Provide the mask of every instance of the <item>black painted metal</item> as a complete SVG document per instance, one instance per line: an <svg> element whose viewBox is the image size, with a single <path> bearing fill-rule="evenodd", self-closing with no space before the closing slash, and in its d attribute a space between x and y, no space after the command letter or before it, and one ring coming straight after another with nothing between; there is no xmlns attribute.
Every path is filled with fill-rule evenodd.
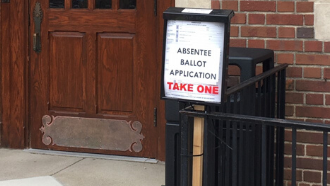
<svg viewBox="0 0 330 186"><path fill-rule="evenodd" d="M170 179L166 179L165 182L166 185L171 185L176 186L181 184L179 184L180 178L180 167L177 165L181 165L180 160L181 160L180 153L181 146L180 141L181 143L180 132L180 128L179 124L173 123L166 123L166 165L165 163L166 168L165 170L166 178L172 178Z"/></svg>
<svg viewBox="0 0 330 186"><path fill-rule="evenodd" d="M324 130L323 135L323 175L322 182L323 186L327 186L327 159L328 157L327 156L328 140L328 132L325 132Z"/></svg>
<svg viewBox="0 0 330 186"><path fill-rule="evenodd" d="M189 174L189 167L190 169L189 162L189 135L188 137L189 132L188 117L189 116L185 115L183 117L182 115L180 130L181 128L180 134L181 132L181 152L180 150L181 158L181 164L180 171L181 169L180 181L180 185L183 186L190 186L189 181L191 176Z"/></svg>
<svg viewBox="0 0 330 186"><path fill-rule="evenodd" d="M205 113L186 110L180 113L184 115L188 114L191 117L203 117L208 116L206 125L213 126L217 129L209 133L216 133L216 141L215 145L211 147L217 148L216 155L211 161L208 158L207 162L216 162L217 167L214 169L217 173L214 179L215 174L210 174L207 171L207 175L204 179L211 179L215 180L215 184L210 184L219 186L254 185L258 186L267 185L274 185L274 147L275 134L274 129L274 125L268 125L256 124L252 118L250 121L232 120L234 118L218 120L218 116L224 117L233 114L246 114L244 115L234 115L246 118L258 116L271 117L275 117L275 101L275 74L285 69L287 65L281 65L262 74L249 79L234 87L227 91L227 101L218 108L213 110L221 110L222 112L212 112ZM286 82L285 81L284 77L276 79L281 82L276 84L283 88L282 84ZM276 150L278 156L283 156L283 151ZM282 144L284 139L280 138L276 140ZM204 185L210 185L207 180L204 180ZM276 100L283 103L277 105L284 105L284 100ZM279 186L284 181L276 181ZM283 145L277 145L280 150ZM209 146L205 149L208 151L211 149ZM280 162L282 161L276 161L276 167ZM281 132L276 132L276 134L281 134ZM276 157L280 160L284 158ZM279 111L277 115L282 114Z"/></svg>
<svg viewBox="0 0 330 186"><path fill-rule="evenodd" d="M285 69L288 65L280 65L257 76L250 78L236 86L228 89L226 93L227 98L226 102L217 107L208 107L207 112L198 112L187 109L180 111L181 119L181 134L189 141L183 143L181 139L181 145L186 145L186 147L181 149L181 159L182 163L175 166L172 161L171 168L181 169L181 175L175 174L181 180L181 184L176 184L172 186L183 186L182 183L191 186L191 172L188 171L191 164L191 143L188 142L193 139L183 132L189 133L189 126L192 126L188 119L194 117L205 117L205 124L203 186L259 186L270 185L283 186L284 174L284 134L285 128L292 129L292 180L291 185L295 184L296 173L295 171L297 162L296 157L296 131L300 129L322 131L324 132L323 139L323 176L327 171L327 157L328 133L330 130L330 125L284 120L285 112ZM326 175L322 178L323 186L327 183ZM167 184L170 179L167 174L166 178ZM183 167L188 168L188 170L182 170ZM185 157L183 153L187 153Z"/></svg>
<svg viewBox="0 0 330 186"><path fill-rule="evenodd" d="M291 183L292 181L292 186L296 186L296 137L297 131L295 127L293 127L292 130L292 178Z"/></svg>

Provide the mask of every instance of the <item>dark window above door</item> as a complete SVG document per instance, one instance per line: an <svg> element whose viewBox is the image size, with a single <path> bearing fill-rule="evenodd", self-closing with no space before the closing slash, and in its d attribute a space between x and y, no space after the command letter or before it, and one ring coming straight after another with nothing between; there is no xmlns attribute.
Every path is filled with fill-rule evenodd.
<svg viewBox="0 0 330 186"><path fill-rule="evenodd" d="M119 4L119 9L136 9L136 0L94 0L95 5L95 9L110 9L114 7L113 3ZM65 8L65 1L70 1L71 9L86 9L88 8L89 0L49 0L49 8Z"/></svg>

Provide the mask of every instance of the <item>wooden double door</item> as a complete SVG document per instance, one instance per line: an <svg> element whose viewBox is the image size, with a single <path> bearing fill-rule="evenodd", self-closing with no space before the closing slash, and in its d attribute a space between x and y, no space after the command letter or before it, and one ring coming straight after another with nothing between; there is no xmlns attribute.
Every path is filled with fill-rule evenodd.
<svg viewBox="0 0 330 186"><path fill-rule="evenodd" d="M156 34L156 18L154 14L154 1L150 0L30 0L30 28L29 40L30 46L29 75L29 101L30 143L31 148L70 151L99 153L121 155L147 157L155 157L157 150L157 132L154 121L154 114L158 98L157 89Z"/></svg>

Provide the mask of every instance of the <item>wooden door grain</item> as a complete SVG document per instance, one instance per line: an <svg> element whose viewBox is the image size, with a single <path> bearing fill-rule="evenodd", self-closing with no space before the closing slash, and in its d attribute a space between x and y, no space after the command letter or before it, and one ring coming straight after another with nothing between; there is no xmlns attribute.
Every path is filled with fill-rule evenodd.
<svg viewBox="0 0 330 186"><path fill-rule="evenodd" d="M84 152L147 157L157 157L157 132L153 122L153 112L158 100L157 88L156 39L156 18L153 12L153 2L146 0L136 1L136 9L119 9L119 0L112 0L112 9L95 9L95 0L88 0L88 8L72 8L72 1L65 0L63 8L49 8L49 1L40 1L43 13L43 19L41 25L41 53L36 53L31 46L30 52L31 56L29 72L29 105L30 113L29 117L31 141L31 148ZM33 12L37 0L30 0L30 11ZM30 43L33 43L34 21L31 25ZM131 146L127 149L127 141L131 141ZM33 20L32 14L29 19Z"/></svg>

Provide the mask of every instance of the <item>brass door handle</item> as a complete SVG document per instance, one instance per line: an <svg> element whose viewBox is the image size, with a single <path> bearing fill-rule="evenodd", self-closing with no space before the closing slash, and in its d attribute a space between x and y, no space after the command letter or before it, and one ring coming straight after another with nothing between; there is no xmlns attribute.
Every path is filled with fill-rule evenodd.
<svg viewBox="0 0 330 186"><path fill-rule="evenodd" d="M40 53L41 51L41 24L43 16L43 13L41 8L41 4L38 2L36 2L35 7L33 13L34 25L35 31L33 35L33 49L36 53Z"/></svg>
<svg viewBox="0 0 330 186"><path fill-rule="evenodd" d="M40 34L36 33L34 33L33 36L33 50L38 53L42 52L41 51L41 43Z"/></svg>

